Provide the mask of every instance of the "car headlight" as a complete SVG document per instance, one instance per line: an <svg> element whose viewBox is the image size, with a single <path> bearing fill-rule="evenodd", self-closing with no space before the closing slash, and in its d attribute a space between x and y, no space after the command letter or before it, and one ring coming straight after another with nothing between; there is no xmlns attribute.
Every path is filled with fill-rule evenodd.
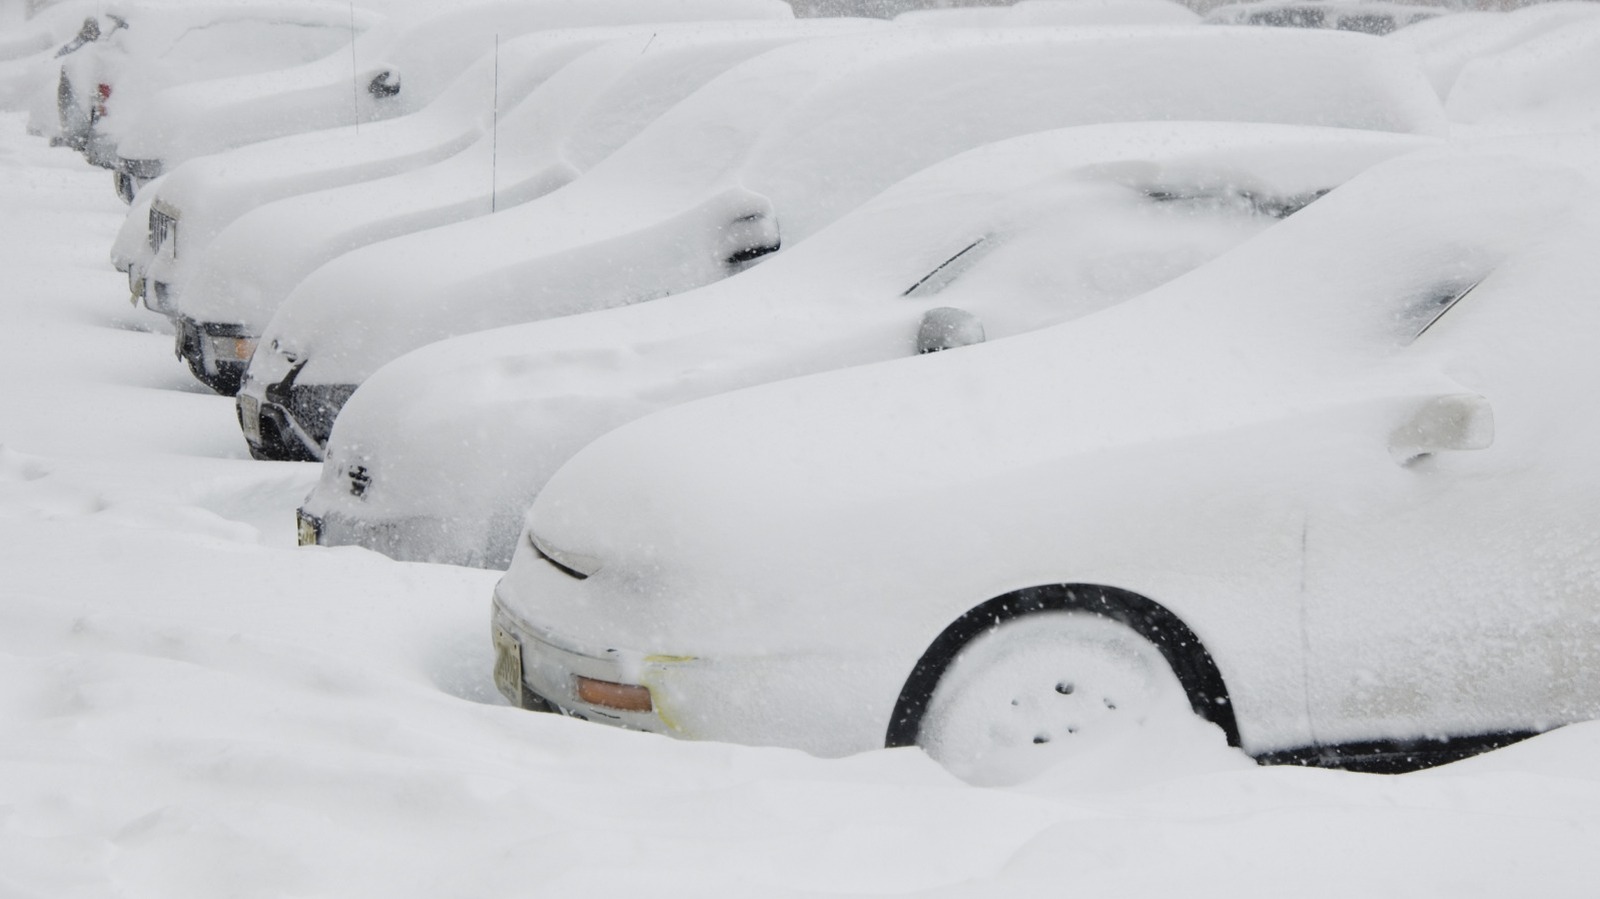
<svg viewBox="0 0 1600 899"><path fill-rule="evenodd" d="M579 553L556 549L541 541L529 531L527 535L529 545L538 556L566 574L579 580L586 579L599 571L602 566L599 558Z"/></svg>
<svg viewBox="0 0 1600 899"><path fill-rule="evenodd" d="M204 336L204 343L208 357L218 362L246 363L251 359L258 342L257 338L248 336L214 335L209 334Z"/></svg>

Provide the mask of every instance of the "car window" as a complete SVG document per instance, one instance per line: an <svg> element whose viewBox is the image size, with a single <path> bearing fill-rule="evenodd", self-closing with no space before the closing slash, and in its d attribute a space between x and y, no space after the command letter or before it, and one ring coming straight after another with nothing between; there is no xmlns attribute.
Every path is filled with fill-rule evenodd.
<svg viewBox="0 0 1600 899"><path fill-rule="evenodd" d="M1401 330L1408 336L1406 342L1414 342L1430 329L1434 324L1476 288L1484 280L1480 277L1469 281L1458 280L1442 282L1417 295L1404 304L1400 318Z"/></svg>
<svg viewBox="0 0 1600 899"><path fill-rule="evenodd" d="M994 248L997 242L989 236L984 236L965 244L962 248L946 258L904 291L901 296L915 298L936 295L968 271Z"/></svg>
<svg viewBox="0 0 1600 899"><path fill-rule="evenodd" d="M1338 19L1337 28L1341 30L1351 31L1369 34L1377 36L1384 36L1395 30L1397 24L1393 17L1385 14L1373 13L1362 13L1342 16Z"/></svg>
<svg viewBox="0 0 1600 899"><path fill-rule="evenodd" d="M1292 195L1273 195L1240 188L1187 185L1175 186L1146 186L1143 190L1147 198L1157 203L1187 203L1235 206L1248 211L1281 219L1290 216L1328 193L1332 188L1325 188Z"/></svg>

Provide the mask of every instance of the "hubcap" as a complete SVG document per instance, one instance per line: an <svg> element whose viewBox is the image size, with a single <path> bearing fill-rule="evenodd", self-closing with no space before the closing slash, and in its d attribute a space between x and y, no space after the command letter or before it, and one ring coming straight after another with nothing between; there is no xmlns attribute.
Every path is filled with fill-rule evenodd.
<svg viewBox="0 0 1600 899"><path fill-rule="evenodd" d="M1158 648L1123 624L1088 612L1061 611L1033 614L1009 621L970 642L945 672L931 698L919 732L919 745L956 775L975 784L999 785L1019 782L1064 759L1123 748L1129 741L1158 738L1162 723L1189 720L1193 715L1184 690Z"/></svg>

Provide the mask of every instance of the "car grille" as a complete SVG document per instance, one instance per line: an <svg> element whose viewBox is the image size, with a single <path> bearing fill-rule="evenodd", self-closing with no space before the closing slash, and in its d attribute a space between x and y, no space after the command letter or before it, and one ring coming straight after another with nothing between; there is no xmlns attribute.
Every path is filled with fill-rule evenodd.
<svg viewBox="0 0 1600 899"><path fill-rule="evenodd" d="M149 213L148 236L150 248L154 252L160 252L164 245L171 246L175 258L176 252L177 218L176 213L153 204Z"/></svg>

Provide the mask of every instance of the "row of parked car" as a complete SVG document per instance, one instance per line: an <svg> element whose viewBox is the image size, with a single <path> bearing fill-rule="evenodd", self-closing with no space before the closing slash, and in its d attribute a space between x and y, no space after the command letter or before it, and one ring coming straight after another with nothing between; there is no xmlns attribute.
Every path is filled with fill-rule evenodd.
<svg viewBox="0 0 1600 899"><path fill-rule="evenodd" d="M1255 4L1200 17L1166 0L1054 0L879 18L796 18L777 0L487 0L441 11L395 1L327 16L327 7L251 6L194 26L195 9L93 17L60 50L55 139L112 168L131 209L112 254L136 301L173 322L177 353L201 382L236 399L241 434L256 458L320 461L323 477L298 514L302 544L363 545L399 559L509 568L493 598L494 680L513 704L678 736L795 746L827 755L914 743L977 782L1013 781L1099 741L1150 739L1163 719L1200 715L1255 758L1403 771L1600 714L1600 686L1586 662L1600 649L1599 545L1585 524L1600 483L1589 461L1600 432L1570 401L1589 387L1598 140L1585 134L1453 139L1449 95L1475 58L1553 36L1579 53L1600 22L1588 2L1496 15L1331 3ZM81 87L119 55L142 100L123 107L120 80L84 112ZM221 68L150 66L135 34ZM234 49L235 23L267 29ZM74 56L126 34L118 53Z"/></svg>

